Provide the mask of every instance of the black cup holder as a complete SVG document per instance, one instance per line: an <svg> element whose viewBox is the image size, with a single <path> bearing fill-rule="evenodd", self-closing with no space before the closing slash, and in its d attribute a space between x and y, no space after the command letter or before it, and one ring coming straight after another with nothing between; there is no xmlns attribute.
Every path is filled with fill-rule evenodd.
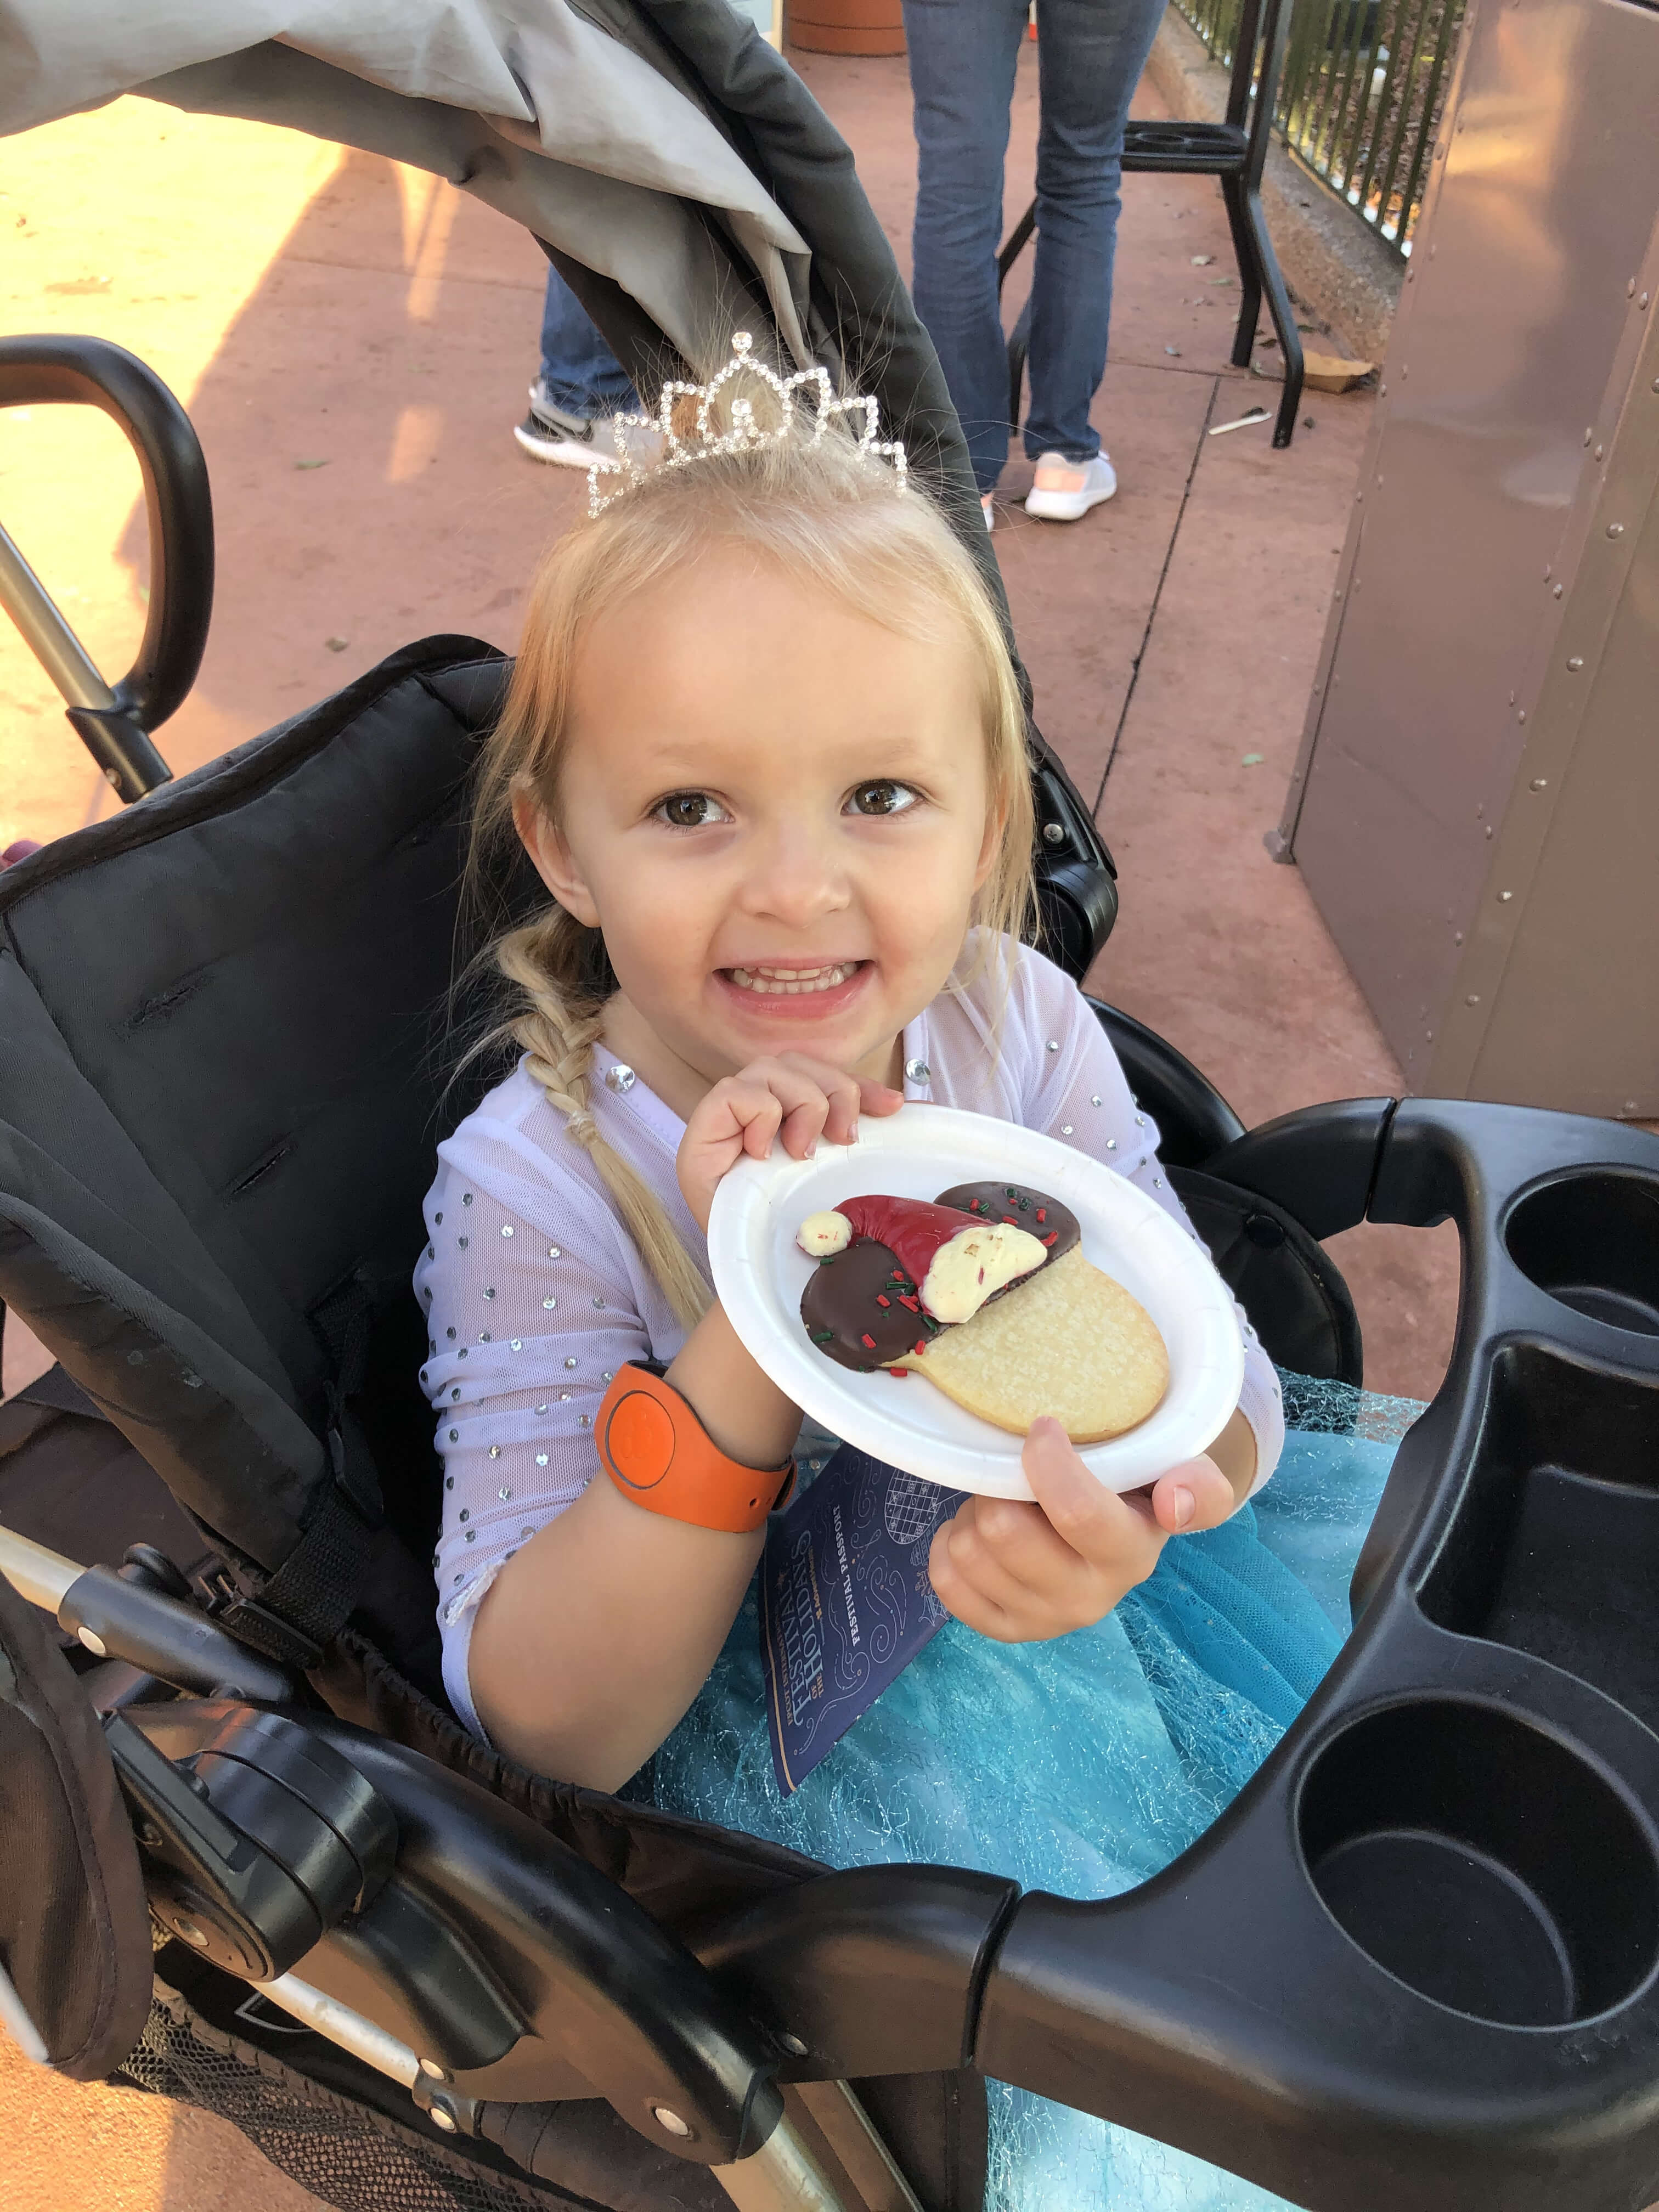
<svg viewBox="0 0 1659 2212"><path fill-rule="evenodd" d="M1505 1243L1512 1261L1534 1284L1560 1304L1597 1322L1646 1336L1659 1337L1659 1178L1632 1170L1595 1169L1561 1176L1531 1191L1510 1209L1504 1224Z"/></svg>
<svg viewBox="0 0 1659 2212"><path fill-rule="evenodd" d="M1654 1631L1659 1594L1659 1382L1565 1358L1542 1346L1522 1343L1504 1347L1493 1360L1479 1438L1458 1510L1419 1589L1422 1612L1439 1627L1532 1654L1592 1685L1659 1731L1659 1640Z"/></svg>
<svg viewBox="0 0 1659 2212"><path fill-rule="evenodd" d="M1319 1753L1299 1794L1298 1830L1304 1860L1318 1895L1346 1933L1377 1966L1433 2002L1494 2024L1520 2027L1561 2027L1607 2011L1629 1997L1659 1963L1659 1857L1638 1816L1595 1768L1559 1741L1494 1704L1447 1698L1414 1700L1375 1711L1349 1726Z"/></svg>

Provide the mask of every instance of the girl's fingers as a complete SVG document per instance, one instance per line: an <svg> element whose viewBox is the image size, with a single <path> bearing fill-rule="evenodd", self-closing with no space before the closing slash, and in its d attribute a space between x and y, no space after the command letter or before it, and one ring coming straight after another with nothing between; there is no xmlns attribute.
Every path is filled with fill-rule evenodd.
<svg viewBox="0 0 1659 2212"><path fill-rule="evenodd" d="M1232 1486L1216 1463L1206 1455L1170 1470L1153 1486L1151 1495L1153 1516L1159 1528L1169 1534L1192 1533L1218 1526L1237 1510L1238 1500Z"/></svg>
<svg viewBox="0 0 1659 2212"><path fill-rule="evenodd" d="M930 1547L928 1573L935 1595L952 1616L981 1634L1001 1643L1025 1640L1030 1632L1024 1625L1024 1594L1006 1576L999 1582L988 1571L989 1562L981 1561L981 1572L968 1572L956 1558L951 1540L952 1522L937 1531Z"/></svg>
<svg viewBox="0 0 1659 2212"><path fill-rule="evenodd" d="M768 1145L781 1127L786 1152L794 1158L805 1158L831 1115L833 1091L850 1089L850 1080L832 1070L791 1055L756 1062L732 1082L734 1099L747 1103L762 1098L770 1099L776 1109L767 1130Z"/></svg>
<svg viewBox="0 0 1659 2212"><path fill-rule="evenodd" d="M821 1092L826 1105L825 1119L816 1134L822 1133L831 1143L846 1146L854 1140L864 1089L870 1087L885 1092L885 1086L867 1086L846 1072L804 1054L785 1054L779 1064L783 1070L806 1079Z"/></svg>
<svg viewBox="0 0 1659 2212"><path fill-rule="evenodd" d="M857 1083L858 1110L875 1115L884 1115L895 1112L905 1102L902 1090L864 1078Z"/></svg>
<svg viewBox="0 0 1659 2212"><path fill-rule="evenodd" d="M1099 1482L1085 1465L1059 1421L1046 1416L1033 1424L1022 1455L1022 1465L1035 1496L1057 1534L1075 1552L1103 1573L1122 1577L1126 1587L1146 1578L1154 1567L1166 1533L1151 1516Z"/></svg>
<svg viewBox="0 0 1659 2212"><path fill-rule="evenodd" d="M961 1572L979 1583L982 1569L994 1570L993 1577L980 1583L988 1593L1000 1596L1000 1581L1006 1577L1025 1591L1063 1601L1076 1582L1080 1563L1079 1556L1055 1531L1039 1505L978 1497L965 1503L946 1528L951 1563Z"/></svg>

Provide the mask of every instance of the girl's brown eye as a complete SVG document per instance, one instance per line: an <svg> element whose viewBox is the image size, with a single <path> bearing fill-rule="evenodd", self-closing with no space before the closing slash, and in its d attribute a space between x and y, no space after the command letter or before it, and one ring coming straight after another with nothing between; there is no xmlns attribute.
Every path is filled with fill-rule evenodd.
<svg viewBox="0 0 1659 2212"><path fill-rule="evenodd" d="M891 780L877 780L855 787L850 796L850 807L856 812L875 816L894 815L906 811L915 803L917 795L910 787Z"/></svg>
<svg viewBox="0 0 1659 2212"><path fill-rule="evenodd" d="M687 792L672 794L658 804L655 812L668 826L687 829L703 826L723 817L723 809L706 793Z"/></svg>

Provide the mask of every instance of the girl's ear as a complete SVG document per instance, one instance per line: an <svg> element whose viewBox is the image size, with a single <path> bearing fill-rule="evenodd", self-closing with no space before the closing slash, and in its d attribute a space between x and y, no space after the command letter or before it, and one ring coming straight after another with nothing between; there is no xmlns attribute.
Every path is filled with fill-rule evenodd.
<svg viewBox="0 0 1659 2212"><path fill-rule="evenodd" d="M510 799L515 830L540 878L560 906L586 928L599 927L599 911L562 831L527 787L514 784Z"/></svg>

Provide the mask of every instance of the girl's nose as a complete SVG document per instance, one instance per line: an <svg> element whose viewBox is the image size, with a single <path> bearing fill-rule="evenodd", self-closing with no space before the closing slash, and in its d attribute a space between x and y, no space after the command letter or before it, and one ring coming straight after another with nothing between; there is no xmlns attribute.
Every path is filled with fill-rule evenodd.
<svg viewBox="0 0 1659 2212"><path fill-rule="evenodd" d="M848 906L852 896L845 867L832 840L818 837L809 826L782 824L754 842L741 896L745 911L798 927L808 926Z"/></svg>

